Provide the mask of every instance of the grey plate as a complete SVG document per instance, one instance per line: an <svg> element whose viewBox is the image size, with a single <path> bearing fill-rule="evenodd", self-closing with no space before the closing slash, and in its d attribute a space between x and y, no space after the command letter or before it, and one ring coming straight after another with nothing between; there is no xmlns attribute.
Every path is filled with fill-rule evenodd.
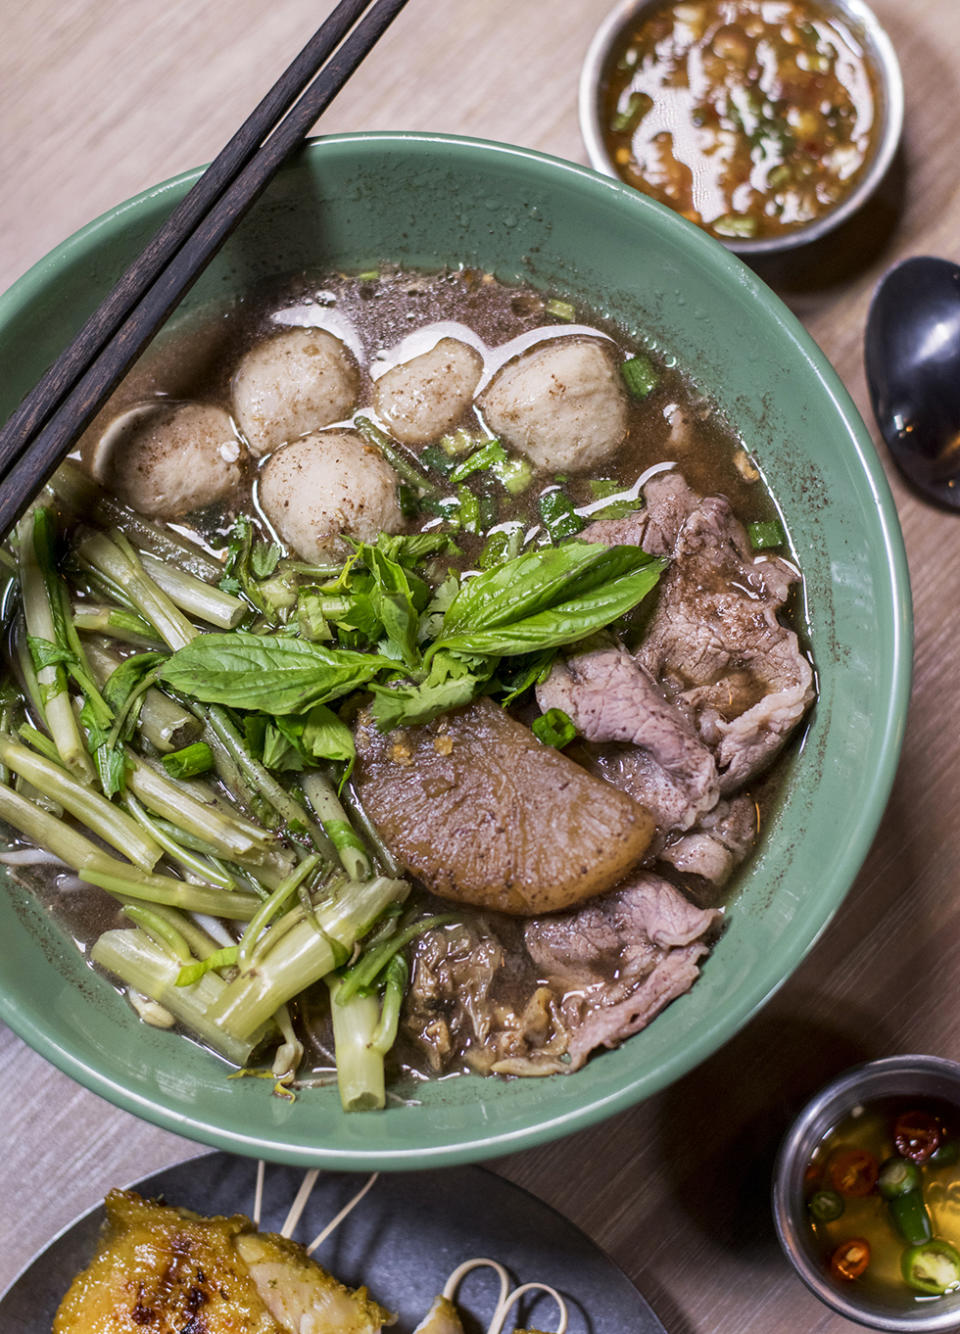
<svg viewBox="0 0 960 1334"><path fill-rule="evenodd" d="M366 1284L372 1295L398 1314L397 1334L410 1334L452 1271L468 1257L483 1255L503 1262L517 1284L537 1280L551 1284L566 1298L570 1317L568 1334L666 1334L662 1325L627 1277L595 1244L565 1218L522 1189L480 1167L383 1176L316 1255L317 1260L350 1285ZM0 1326L5 1334L49 1334L54 1313L74 1274L89 1262L104 1215L99 1206L71 1224L27 1268L0 1299ZM188 1161L135 1184L139 1193L208 1214L252 1213L257 1165L250 1160L216 1153ZM307 1244L366 1181L363 1175L330 1173L320 1176L294 1236ZM266 1230L279 1230L303 1178L302 1170L280 1165L267 1166L261 1224ZM490 1270L471 1273L460 1287L458 1305L467 1316L468 1334L485 1330L496 1300L496 1279ZM556 1330L556 1307L552 1299L540 1295L520 1308L516 1322Z"/></svg>

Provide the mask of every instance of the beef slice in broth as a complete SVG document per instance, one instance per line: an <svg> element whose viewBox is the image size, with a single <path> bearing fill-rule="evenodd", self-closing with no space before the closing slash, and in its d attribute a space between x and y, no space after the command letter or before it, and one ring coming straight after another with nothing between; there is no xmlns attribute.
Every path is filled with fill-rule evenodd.
<svg viewBox="0 0 960 1334"><path fill-rule="evenodd" d="M700 959L708 952L708 939L722 920L719 911L696 907L662 877L643 871L613 892L567 913L534 920L525 927L525 944L533 963L548 985L561 996L560 1021L567 1034L568 1070L580 1069L593 1049L602 1046L612 1048L647 1025L668 1003L689 990L698 976Z"/></svg>
<svg viewBox="0 0 960 1334"><path fill-rule="evenodd" d="M754 555L743 527L724 496L708 496L685 519L677 537L672 563L661 583L656 611L638 654L639 662L689 716L702 740L715 751L722 795L733 793L770 764L814 699L812 666L800 648L797 634L778 618L799 575L793 567L781 558Z"/></svg>
<svg viewBox="0 0 960 1334"><path fill-rule="evenodd" d="M645 853L654 830L653 818L637 802L537 740L529 730L486 697L429 723L381 734L368 713L358 719L355 782L359 798L395 858L438 896L518 916L566 909L615 885Z"/></svg>

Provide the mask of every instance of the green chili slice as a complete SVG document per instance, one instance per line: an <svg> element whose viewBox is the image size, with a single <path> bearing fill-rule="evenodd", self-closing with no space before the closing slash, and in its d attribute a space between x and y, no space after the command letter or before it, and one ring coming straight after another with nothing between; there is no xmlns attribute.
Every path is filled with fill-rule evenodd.
<svg viewBox="0 0 960 1334"><path fill-rule="evenodd" d="M842 1197L838 1192L828 1189L823 1189L815 1192L808 1201L808 1209L812 1217L818 1222L831 1222L841 1217L845 1209L845 1205Z"/></svg>
<svg viewBox="0 0 960 1334"><path fill-rule="evenodd" d="M897 1231L903 1239L915 1247L929 1241L932 1236L932 1229L929 1215L920 1189L914 1189L887 1201L891 1219Z"/></svg>
<svg viewBox="0 0 960 1334"><path fill-rule="evenodd" d="M877 1184L879 1193L889 1201L921 1188L921 1174L917 1164L899 1157L891 1157L884 1161L880 1168Z"/></svg>
<svg viewBox="0 0 960 1334"><path fill-rule="evenodd" d="M906 1283L917 1292L938 1297L960 1286L960 1252L948 1242L936 1239L911 1247L904 1251L901 1261L901 1272Z"/></svg>

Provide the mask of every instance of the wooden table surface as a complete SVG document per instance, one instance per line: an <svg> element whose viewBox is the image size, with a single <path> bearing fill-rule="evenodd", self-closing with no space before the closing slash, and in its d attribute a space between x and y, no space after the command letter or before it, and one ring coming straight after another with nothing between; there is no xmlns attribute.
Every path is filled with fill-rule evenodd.
<svg viewBox="0 0 960 1334"><path fill-rule="evenodd" d="M858 1059L918 1049L960 1059L960 1006L957 1002L960 850L956 771L960 757L960 632L953 601L960 579L960 520L921 504L891 475L912 571L917 637L915 684L902 764L880 833L846 906L804 964L764 1011L717 1055L672 1088L596 1130L498 1163L497 1169L563 1211L606 1248L634 1279L672 1334L756 1334L853 1329L807 1293L779 1253L766 1200L775 1144L793 1108L831 1074ZM325 8L300 0L123 0L2 0L0 55L0 291L65 235L108 207L150 184L210 158L313 29ZM327 114L324 129L432 129L506 140L584 162L575 112L580 60L610 0L415 0ZM874 0L902 61L907 93L906 136L898 180L854 237L772 279L834 363L871 426L861 361L862 332L870 293L882 270L904 254L960 252L960 178L955 111L960 95L960 10L956 0ZM0 1033L0 1111L5 1163L0 1190L0 1290L58 1229L110 1188L202 1150L130 1117L75 1086L3 1029Z"/></svg>

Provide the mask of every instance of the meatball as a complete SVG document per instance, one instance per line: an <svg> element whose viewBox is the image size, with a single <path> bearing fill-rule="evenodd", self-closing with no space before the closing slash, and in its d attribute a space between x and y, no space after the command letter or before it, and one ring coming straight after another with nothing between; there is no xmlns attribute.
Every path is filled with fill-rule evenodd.
<svg viewBox="0 0 960 1334"><path fill-rule="evenodd" d="M306 561L319 561L347 551L344 535L371 542L380 531L397 532L403 524L397 497L397 476L378 451L353 432L317 432L283 447L268 462L260 475L259 498L265 514L285 543Z"/></svg>
<svg viewBox="0 0 960 1334"><path fill-rule="evenodd" d="M584 469L598 464L610 456L622 442L627 428L627 398L614 355L606 343L596 339L569 337L536 345L505 365L496 375L480 399L480 407L491 430L512 447L524 453L539 467L551 470Z"/></svg>
<svg viewBox="0 0 960 1334"><path fill-rule="evenodd" d="M398 440L407 445L424 445L434 440L457 424L470 404L482 373L484 359L472 346L457 339L447 337L440 340L431 350L393 367L377 380L374 387L374 405L377 412Z"/></svg>
<svg viewBox="0 0 960 1334"><path fill-rule="evenodd" d="M322 329L294 328L259 342L242 357L233 377L233 399L236 418L253 454L260 456L295 438L345 419L356 405L359 388L359 371L353 355L340 339Z"/></svg>
<svg viewBox="0 0 960 1334"><path fill-rule="evenodd" d="M113 420L99 438L83 448L84 463L98 480L130 506L144 515L172 519L226 498L241 481L243 448L230 415L221 407L193 402L172 402L167 400L136 406Z"/></svg>

